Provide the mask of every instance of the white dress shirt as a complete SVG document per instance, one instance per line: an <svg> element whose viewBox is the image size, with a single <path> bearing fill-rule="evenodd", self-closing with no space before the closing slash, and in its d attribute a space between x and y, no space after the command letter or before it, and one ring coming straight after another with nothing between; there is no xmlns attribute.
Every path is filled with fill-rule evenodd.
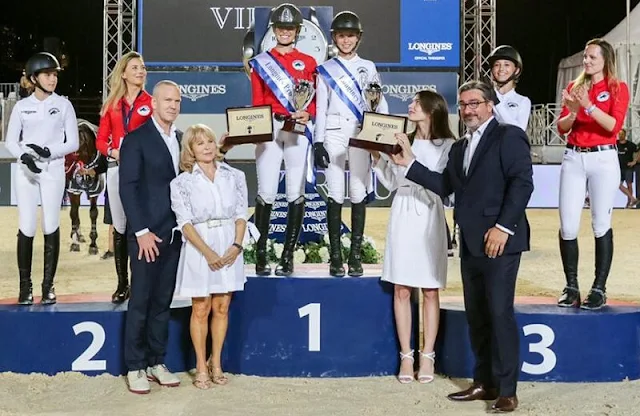
<svg viewBox="0 0 640 416"><path fill-rule="evenodd" d="M514 88L503 95L496 90L496 95L500 102L499 104L494 107L494 114L497 120L501 123L514 125L520 127L526 132L531 110L531 103L530 99L517 93Z"/></svg>

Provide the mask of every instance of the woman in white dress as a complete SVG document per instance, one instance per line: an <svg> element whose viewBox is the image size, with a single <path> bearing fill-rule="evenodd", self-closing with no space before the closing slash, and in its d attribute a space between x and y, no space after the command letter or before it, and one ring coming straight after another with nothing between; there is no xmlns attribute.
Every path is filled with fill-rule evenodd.
<svg viewBox="0 0 640 416"><path fill-rule="evenodd" d="M423 294L424 350L420 354L420 368L418 372L418 382L425 383L433 381L435 358L434 346L439 324L439 289L444 288L446 284L448 255L445 217L442 199L434 193L404 178L406 169L392 163L387 156L372 151L375 171L381 183L390 191L397 190L392 204L386 242L382 279L394 284L394 310L397 332L401 349L400 354L401 362L398 380L402 383L411 383L414 379L413 365L415 352L410 345L412 321L410 302L412 288L420 288ZM454 136L449 127L447 104L442 96L432 91L424 90L417 93L408 108L408 119L416 124L415 130L408 135L416 160L433 171L442 172L447 164L449 151L454 141Z"/></svg>
<svg viewBox="0 0 640 416"><path fill-rule="evenodd" d="M228 325L228 312L232 292L243 290L246 280L242 250L247 223L248 199L246 181L243 172L217 160L219 155L214 133L205 125L197 124L187 129L183 138L180 168L183 172L171 182L171 203L177 219L178 228L183 232L183 242L177 275L175 296L192 297L192 310L190 328L191 337L196 355L196 374L194 385L200 389L212 388L213 383L223 385L228 381L221 369L221 352ZM209 363L206 359L206 340L208 332L208 316L213 313L211 324L212 344L212 353Z"/></svg>

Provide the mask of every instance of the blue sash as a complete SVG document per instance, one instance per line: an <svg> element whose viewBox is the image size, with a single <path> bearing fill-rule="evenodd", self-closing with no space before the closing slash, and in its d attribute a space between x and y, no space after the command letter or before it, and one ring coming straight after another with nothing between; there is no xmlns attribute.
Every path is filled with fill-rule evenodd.
<svg viewBox="0 0 640 416"><path fill-rule="evenodd" d="M351 72L338 59L334 58L317 67L318 72L333 91L344 103L359 121L361 123L363 120L363 111L365 104L362 95L362 89Z"/></svg>

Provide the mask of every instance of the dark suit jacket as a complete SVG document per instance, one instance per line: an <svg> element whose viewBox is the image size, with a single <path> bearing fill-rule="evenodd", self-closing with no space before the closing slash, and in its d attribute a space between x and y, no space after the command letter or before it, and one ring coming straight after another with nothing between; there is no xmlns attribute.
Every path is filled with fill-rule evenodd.
<svg viewBox="0 0 640 416"><path fill-rule="evenodd" d="M119 191L127 221L127 233L130 238L135 238L135 233L146 228L168 243L171 236L172 229L177 225L175 215L171 209L170 190L170 183L176 176L171 155L165 142L151 118L138 128L126 135L121 146L119 168ZM177 130L176 134L179 145L183 134Z"/></svg>
<svg viewBox="0 0 640 416"><path fill-rule="evenodd" d="M517 126L501 125L494 119L487 126L473 155L467 175L463 173L463 161L467 140L460 140L453 145L450 151L448 163L442 174L431 171L417 162L413 163L407 173L407 178L429 189L443 197L455 192L454 219L459 226L462 240L461 255L484 256L484 236L488 229L498 224L514 232L514 236L509 237L503 254L514 254L529 250L530 231L525 212L527 205L534 188L532 164L528 139L525 132Z"/></svg>

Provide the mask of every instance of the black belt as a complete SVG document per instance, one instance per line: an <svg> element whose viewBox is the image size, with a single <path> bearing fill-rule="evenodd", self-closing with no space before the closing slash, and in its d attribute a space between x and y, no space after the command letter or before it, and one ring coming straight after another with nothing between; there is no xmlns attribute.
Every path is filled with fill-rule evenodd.
<svg viewBox="0 0 640 416"><path fill-rule="evenodd" d="M592 152L596 152L610 150L616 150L618 146L612 144L606 145L600 145L589 147L581 147L569 144L567 144L566 147L577 152L586 152L584 153Z"/></svg>
<svg viewBox="0 0 640 416"><path fill-rule="evenodd" d="M276 121L284 121L290 117L288 116L283 114L275 113L274 112L273 117Z"/></svg>

